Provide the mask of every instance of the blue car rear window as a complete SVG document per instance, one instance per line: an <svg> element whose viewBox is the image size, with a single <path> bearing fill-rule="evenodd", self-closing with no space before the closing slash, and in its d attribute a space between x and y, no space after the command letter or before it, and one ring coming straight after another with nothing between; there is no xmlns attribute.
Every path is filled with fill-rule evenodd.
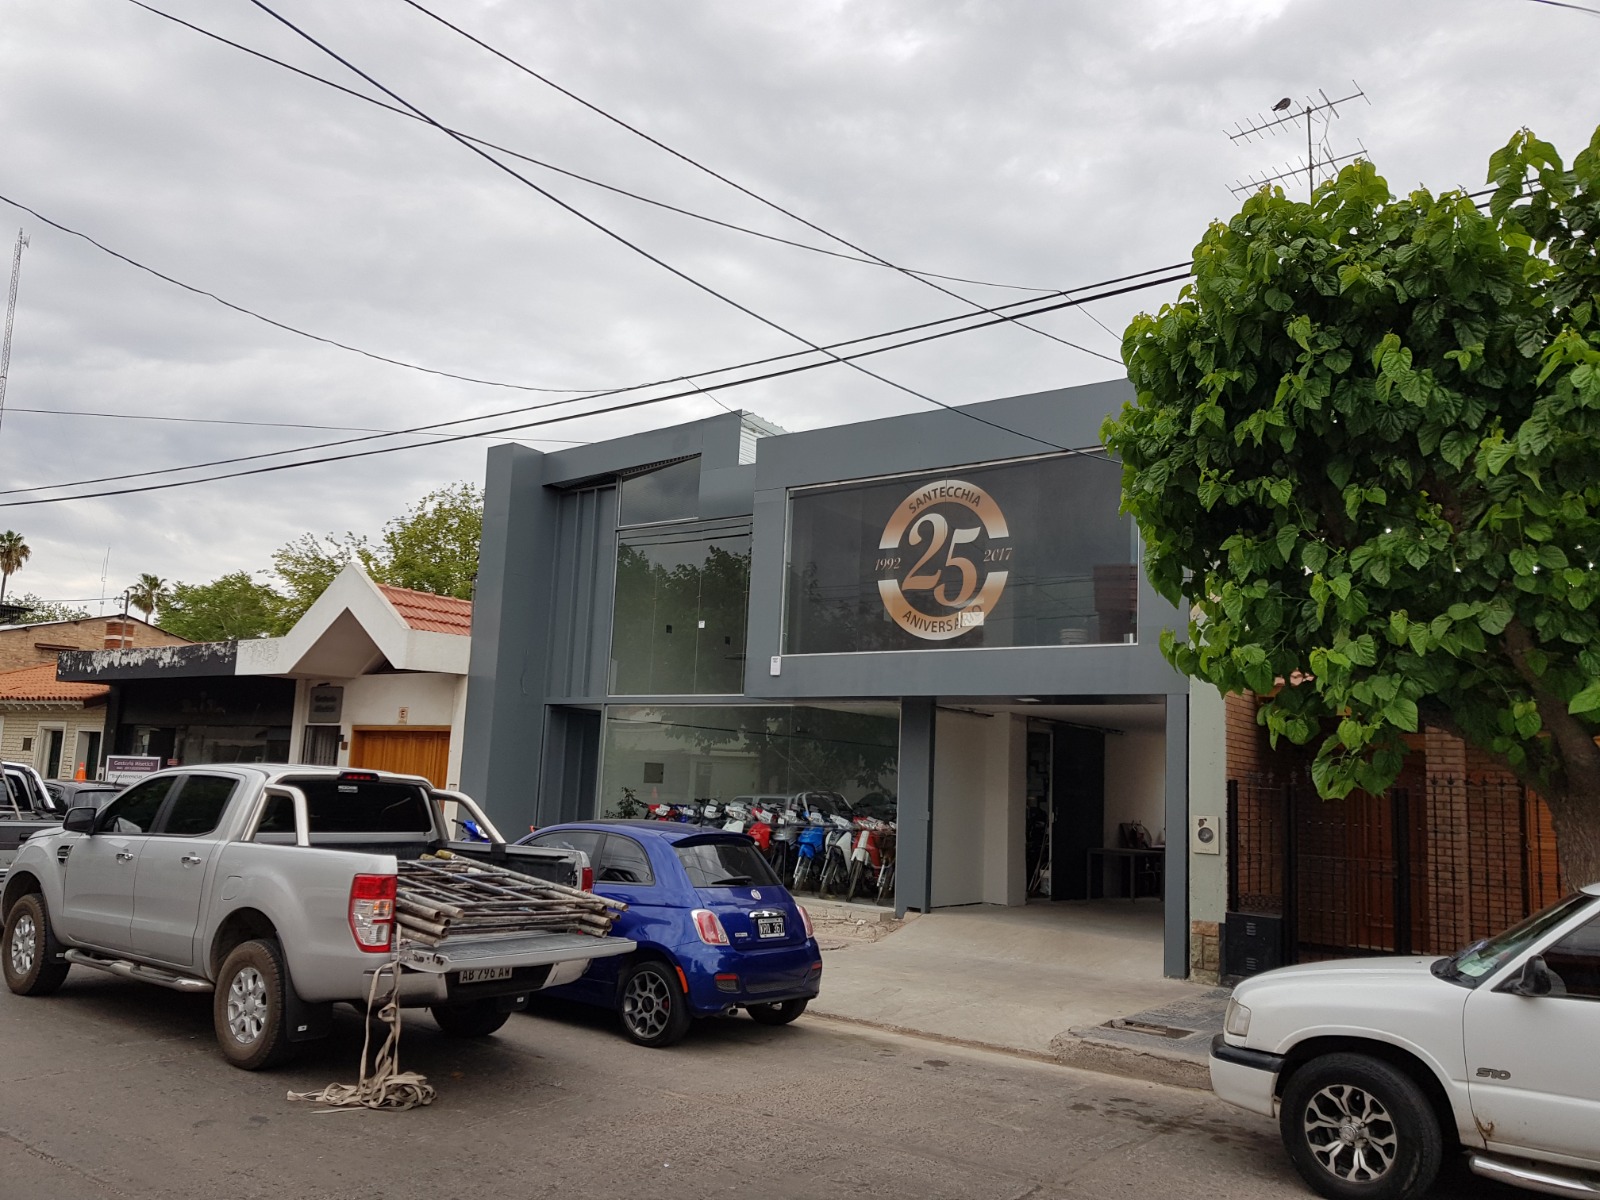
<svg viewBox="0 0 1600 1200"><path fill-rule="evenodd" d="M692 886L698 888L750 886L780 886L780 880L752 842L731 840L677 843L674 849L687 874Z"/></svg>

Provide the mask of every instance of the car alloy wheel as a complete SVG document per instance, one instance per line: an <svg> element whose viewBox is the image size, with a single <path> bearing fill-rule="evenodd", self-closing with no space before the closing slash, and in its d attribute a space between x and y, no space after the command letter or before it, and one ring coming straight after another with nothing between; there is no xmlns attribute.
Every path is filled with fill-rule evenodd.
<svg viewBox="0 0 1600 1200"><path fill-rule="evenodd" d="M246 966L235 975L229 987L227 1006L227 1026L234 1039L242 1045L253 1045L261 1036L268 1014L267 985L262 975L253 966Z"/></svg>
<svg viewBox="0 0 1600 1200"><path fill-rule="evenodd" d="M12 927L9 949L10 964L13 974L19 978L25 976L31 971L38 948L38 931L31 914L22 913Z"/></svg>
<svg viewBox="0 0 1600 1200"><path fill-rule="evenodd" d="M1317 1162L1338 1180L1358 1184L1375 1183L1392 1169L1398 1148L1398 1133L1393 1117L1373 1094L1356 1085L1335 1084L1323 1088L1310 1098L1303 1115L1304 1137Z"/></svg>
<svg viewBox="0 0 1600 1200"><path fill-rule="evenodd" d="M665 1030L670 1019L673 999L664 976L654 972L638 972L631 976L626 985L623 1000L623 1015L633 1033L641 1039L655 1039Z"/></svg>

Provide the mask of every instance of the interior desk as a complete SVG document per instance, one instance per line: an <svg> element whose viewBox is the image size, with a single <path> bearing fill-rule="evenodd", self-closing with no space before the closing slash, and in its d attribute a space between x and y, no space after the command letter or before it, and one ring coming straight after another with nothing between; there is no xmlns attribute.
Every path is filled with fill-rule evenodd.
<svg viewBox="0 0 1600 1200"><path fill-rule="evenodd" d="M1154 881L1153 895L1164 898L1164 861L1166 852L1164 847L1144 848L1099 847L1087 849L1086 870L1088 894L1091 899L1099 898L1105 894L1105 874L1110 862L1120 860L1122 870L1123 892L1130 901L1136 898L1140 881L1146 879Z"/></svg>

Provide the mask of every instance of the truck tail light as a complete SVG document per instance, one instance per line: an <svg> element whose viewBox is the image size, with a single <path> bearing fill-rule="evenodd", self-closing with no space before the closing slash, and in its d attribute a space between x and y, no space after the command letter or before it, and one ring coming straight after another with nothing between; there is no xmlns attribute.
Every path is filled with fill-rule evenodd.
<svg viewBox="0 0 1600 1200"><path fill-rule="evenodd" d="M592 891L594 880L594 871L592 866L585 865L580 871L579 886L580 890L586 891Z"/></svg>
<svg viewBox="0 0 1600 1200"><path fill-rule="evenodd" d="M698 909L693 911L692 915L697 934L702 942L709 945L726 946L730 944L729 939L717 915L710 910Z"/></svg>
<svg viewBox="0 0 1600 1200"><path fill-rule="evenodd" d="M363 952L382 953L390 949L394 924L394 912L398 878L394 875L357 874L352 881L349 904L349 922L354 938Z"/></svg>

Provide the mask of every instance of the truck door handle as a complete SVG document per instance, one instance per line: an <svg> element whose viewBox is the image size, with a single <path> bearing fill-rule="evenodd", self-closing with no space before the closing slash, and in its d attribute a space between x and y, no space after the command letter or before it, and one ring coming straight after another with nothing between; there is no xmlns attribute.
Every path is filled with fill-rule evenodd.
<svg viewBox="0 0 1600 1200"><path fill-rule="evenodd" d="M180 862L187 866L199 865L204 859L200 856L192 854L187 854L180 857Z"/></svg>
<svg viewBox="0 0 1600 1200"><path fill-rule="evenodd" d="M116 852L115 856L118 861L131 861L134 856L132 852L127 850L120 850Z"/></svg>

